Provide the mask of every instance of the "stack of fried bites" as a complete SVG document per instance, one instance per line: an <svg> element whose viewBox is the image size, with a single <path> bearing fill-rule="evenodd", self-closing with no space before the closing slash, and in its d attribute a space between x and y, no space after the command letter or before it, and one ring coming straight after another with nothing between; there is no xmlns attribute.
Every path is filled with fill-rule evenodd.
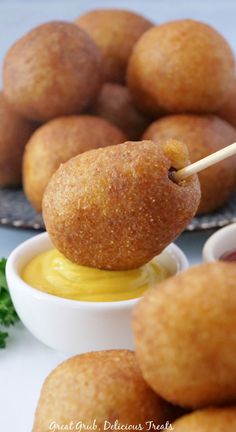
<svg viewBox="0 0 236 432"><path fill-rule="evenodd" d="M90 150L119 144L127 140L152 140L156 143L170 138L182 141L188 146L191 163L236 141L236 98L235 94L234 57L229 45L219 33L207 24L192 20L180 20L157 25L137 13L124 10L102 9L88 12L76 19L74 23L56 21L40 25L18 40L9 50L5 58L3 70L3 92L0 99L0 186L16 186L22 179L21 170L23 165L23 186L29 200L37 211L41 211L43 194L50 178L60 165L73 157ZM202 197L197 213L213 212L227 201L235 188L235 159L228 159L200 174Z"/></svg>
<svg viewBox="0 0 236 432"><path fill-rule="evenodd" d="M95 352L76 356L59 365L48 377L43 386L35 417L33 432L49 432L52 418L56 424L91 424L95 421L101 431L123 426L123 430L151 430L154 426L160 430L175 430L179 432L221 432L236 429L236 369L235 359L236 349L235 329L236 321L236 293L235 289L236 269L234 264L217 262L193 267L181 274L169 278L146 292L135 308L133 316L133 324L136 352L121 350Z"/></svg>

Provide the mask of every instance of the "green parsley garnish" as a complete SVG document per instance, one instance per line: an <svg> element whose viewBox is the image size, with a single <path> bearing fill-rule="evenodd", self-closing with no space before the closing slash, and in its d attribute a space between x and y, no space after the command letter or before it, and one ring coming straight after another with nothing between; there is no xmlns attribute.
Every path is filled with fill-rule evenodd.
<svg viewBox="0 0 236 432"><path fill-rule="evenodd" d="M2 258L0 261L0 348L5 348L8 335L4 328L8 327L15 324L19 319L13 305L8 288L5 273L6 263L6 259Z"/></svg>

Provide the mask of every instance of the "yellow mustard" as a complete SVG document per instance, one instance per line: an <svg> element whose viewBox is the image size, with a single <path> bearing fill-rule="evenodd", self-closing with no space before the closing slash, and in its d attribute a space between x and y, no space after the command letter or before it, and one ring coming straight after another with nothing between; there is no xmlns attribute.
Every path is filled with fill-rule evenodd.
<svg viewBox="0 0 236 432"><path fill-rule="evenodd" d="M36 256L27 264L23 270L22 275L24 281L33 287L53 295L69 299L83 301L98 302L119 301L137 298L141 296L147 288L166 278L170 275L166 269L158 264L156 260L151 261L138 269L125 271L113 271L101 270L75 264L70 261L66 258L56 249L52 249Z"/></svg>

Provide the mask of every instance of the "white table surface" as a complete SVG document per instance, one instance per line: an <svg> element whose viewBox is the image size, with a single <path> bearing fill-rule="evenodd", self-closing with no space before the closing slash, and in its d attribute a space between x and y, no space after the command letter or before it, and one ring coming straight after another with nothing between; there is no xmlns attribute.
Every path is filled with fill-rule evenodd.
<svg viewBox="0 0 236 432"><path fill-rule="evenodd" d="M182 18L195 18L212 24L226 37L231 44L232 48L236 51L236 2L227 0L223 1L219 0L174 1L170 0L109 0L103 1L91 0L63 1L31 0L16 1L0 0L0 67L5 53L11 44L25 32L39 23L54 19L71 20L85 10L98 7L114 7L134 9L159 22ZM41 386L43 381L47 375L55 366L67 357L62 354L54 351L41 344L21 324L17 324L10 332L10 336L7 348L0 351L0 432L31 432L33 417ZM211 232L202 233L191 233L183 234L176 243L184 250L192 264L200 262L202 247ZM0 228L0 256L7 257L11 250L23 241L35 234L35 232L8 228Z"/></svg>

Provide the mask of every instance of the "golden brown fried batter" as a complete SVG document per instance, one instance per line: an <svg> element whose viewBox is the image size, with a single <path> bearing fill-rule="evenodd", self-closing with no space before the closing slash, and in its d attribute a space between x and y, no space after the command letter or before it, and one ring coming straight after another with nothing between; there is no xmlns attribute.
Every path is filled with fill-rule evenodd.
<svg viewBox="0 0 236 432"><path fill-rule="evenodd" d="M231 124L235 127L236 127L236 77L235 77L228 91L226 100L221 105L217 112L217 115L225 120Z"/></svg>
<svg viewBox="0 0 236 432"><path fill-rule="evenodd" d="M166 140L171 138L181 140L187 144L189 150L191 163L210 155L211 154L236 141L236 130L228 123L216 116L210 115L190 115L178 114L164 117L152 123L143 135L143 139L150 139L154 141L162 140ZM225 203L229 198L235 188L236 162L236 158L229 158L199 173L199 177L202 195L198 213L205 213L213 211Z"/></svg>
<svg viewBox="0 0 236 432"><path fill-rule="evenodd" d="M43 207L44 220L49 234L55 246L69 259L74 262L92 267L115 270L136 268L147 262L160 252L183 231L195 213L199 204L200 196L199 180L194 176L179 184L175 183L168 178L168 171L171 166L180 168L188 163L187 148L181 143L171 140L164 145L160 146L150 141L131 142L96 150L92 150L76 157L62 165L52 177L44 194Z"/></svg>
<svg viewBox="0 0 236 432"><path fill-rule="evenodd" d="M228 432L236 430L236 406L220 408L210 408L203 410L196 411L181 418L172 425L175 432Z"/></svg>
<svg viewBox="0 0 236 432"><path fill-rule="evenodd" d="M228 44L220 34L207 24L192 20L180 20L166 23L148 30L138 41L133 50L128 67L128 84L137 106L145 112L155 116L163 112L175 113L188 112L214 112L221 104L226 97L227 89L234 77L234 56Z"/></svg>
<svg viewBox="0 0 236 432"><path fill-rule="evenodd" d="M235 336L236 316L236 292L235 288L236 274L236 266L231 263L216 262L209 264L204 264L191 268L183 273L168 279L146 293L135 309L133 324L138 361L145 379L152 389L168 401L184 407L195 408L207 407L211 405L227 404L236 401L236 340Z"/></svg>
<svg viewBox="0 0 236 432"><path fill-rule="evenodd" d="M148 118L139 112L134 105L129 91L127 87L113 83L105 83L95 103L91 108L91 112L96 115L102 117L116 125L117 127L121 128L130 140L136 140L140 139L143 132L150 122Z"/></svg>
<svg viewBox="0 0 236 432"><path fill-rule="evenodd" d="M154 25L147 19L140 15L130 11L119 9L100 9L98 10L92 10L77 18L75 22L80 27L87 32L101 50L103 57L103 69L106 81L121 83L125 83L125 79L127 64L134 45L141 35Z"/></svg>
<svg viewBox="0 0 236 432"><path fill-rule="evenodd" d="M69 425L71 421L75 424L80 422L92 425L95 419L97 427L103 432L109 424L113 424L117 421L121 424L142 425L144 431L148 429L145 423L152 420L157 425L163 425L167 420L171 421L173 416L173 407L165 402L148 387L142 377L133 352L124 350L96 352L76 356L71 358L60 365L49 375L43 386L35 417L33 432L49 432L52 420L58 424Z"/></svg>
<svg viewBox="0 0 236 432"><path fill-rule="evenodd" d="M125 141L126 137L122 131L107 121L95 116L81 115L79 116L72 116L57 118L40 127L33 135L27 145L24 153L23 174L23 180L25 193L31 203L36 210L41 211L43 194L46 187L52 175L62 163L79 154L91 149L118 144Z"/></svg>
<svg viewBox="0 0 236 432"><path fill-rule="evenodd" d="M41 121L48 120L60 116L78 113L85 109L96 97L101 87L102 82L101 75L101 56L98 49L90 37L75 24L58 21L54 21L39 26L35 28L20 39L12 46L6 55L4 63L3 79L4 83L4 93L7 98L17 110L27 117Z"/></svg>
<svg viewBox="0 0 236 432"><path fill-rule="evenodd" d="M0 186L13 186L21 184L22 161L23 153L25 145L30 136L36 128L35 124L24 118L12 108L10 104L5 99L1 91L0 94Z"/></svg>

